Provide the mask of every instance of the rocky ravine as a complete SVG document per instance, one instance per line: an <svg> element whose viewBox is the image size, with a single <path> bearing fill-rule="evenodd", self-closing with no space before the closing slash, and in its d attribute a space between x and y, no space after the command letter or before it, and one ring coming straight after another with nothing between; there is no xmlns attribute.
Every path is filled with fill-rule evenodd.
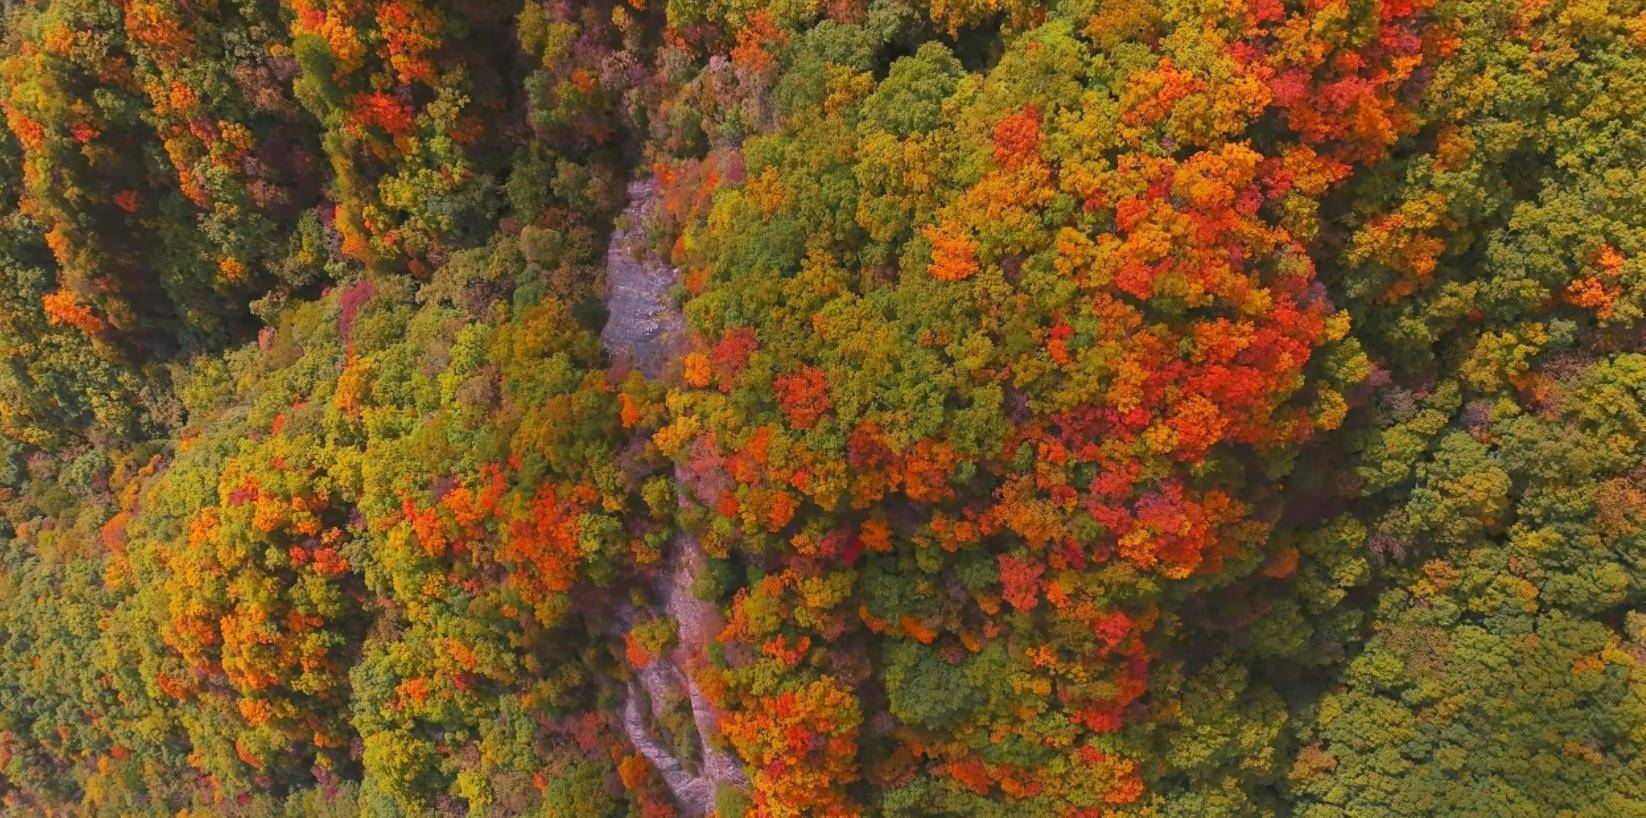
<svg viewBox="0 0 1646 818"><path fill-rule="evenodd" d="M621 712L621 726L632 745L654 765L679 806L690 814L706 815L713 811L716 791L720 785L747 786L739 760L711 746L707 737L719 735L717 714L690 674L705 658L705 648L724 625L717 607L692 595L691 586L705 559L693 536L684 533L671 542L664 571L657 577L652 596L662 602L661 611L644 611L630 606L612 619L616 637L648 615L664 615L676 621L679 635L676 648L666 658L661 656L631 678ZM649 178L628 185L628 204L608 244L606 302L609 314L601 339L614 361L629 363L650 378L660 377L679 357L684 347L685 319L671 298L678 272L649 249L644 230L656 196L655 182ZM700 743L695 772L659 739L655 726L661 719L664 703L679 696L688 700Z"/></svg>
<svg viewBox="0 0 1646 818"><path fill-rule="evenodd" d="M606 262L607 272L605 301L609 315L602 333L602 342L615 361L629 362L649 378L658 378L682 353L686 321L670 296L677 279L677 271L651 250L646 239L646 224L656 197L655 181L649 178L629 183L627 205L609 241Z"/></svg>

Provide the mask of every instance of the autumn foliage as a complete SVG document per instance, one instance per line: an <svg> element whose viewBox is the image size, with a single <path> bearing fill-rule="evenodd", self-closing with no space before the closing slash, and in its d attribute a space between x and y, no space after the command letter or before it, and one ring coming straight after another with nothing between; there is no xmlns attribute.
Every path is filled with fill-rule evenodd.
<svg viewBox="0 0 1646 818"><path fill-rule="evenodd" d="M697 817L1634 815L1646 811L1646 558L1646 200L1646 9L1639 0L822 1L30 0L6 6L0 73L0 813Z"/></svg>

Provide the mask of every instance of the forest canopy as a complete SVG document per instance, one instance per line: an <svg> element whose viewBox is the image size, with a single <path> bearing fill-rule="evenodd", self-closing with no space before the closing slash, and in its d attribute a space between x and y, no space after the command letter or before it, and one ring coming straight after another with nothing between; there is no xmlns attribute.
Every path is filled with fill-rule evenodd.
<svg viewBox="0 0 1646 818"><path fill-rule="evenodd" d="M1646 0L781 0L8 0L0 15L0 813L37 815L1184 818L1206 816L1624 816L1646 814L1646 138Z"/></svg>

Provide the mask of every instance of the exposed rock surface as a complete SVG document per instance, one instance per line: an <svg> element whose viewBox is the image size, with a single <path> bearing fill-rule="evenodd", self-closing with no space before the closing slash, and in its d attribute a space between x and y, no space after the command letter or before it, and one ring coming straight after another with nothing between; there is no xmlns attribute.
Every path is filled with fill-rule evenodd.
<svg viewBox="0 0 1646 818"><path fill-rule="evenodd" d="M719 785L747 786L741 765L735 757L711 746L711 737L718 736L717 712L690 675L705 659L707 646L724 624L717 607L696 597L690 589L705 559L693 536L684 533L671 542L665 568L657 578L652 596L661 602L661 611L644 611L631 606L620 610L612 622L624 632L645 617L660 615L674 619L678 628L677 646L667 657L658 657L631 678L621 712L621 725L630 743L652 763L679 806L689 814L706 815L712 812ZM613 360L629 362L649 378L660 377L681 354L685 332L684 318L670 296L678 272L649 249L644 230L656 195L655 182L649 178L629 184L629 202L608 246L606 303L609 314L601 339ZM689 765L659 738L658 725L669 700L684 698L689 704L699 743L697 758Z"/></svg>
<svg viewBox="0 0 1646 818"><path fill-rule="evenodd" d="M680 354L684 335L684 318L670 296L677 279L677 271L651 251L646 239L645 227L656 196L656 182L649 178L629 183L629 201L611 237L607 253L607 289L605 299L609 314L601 339L614 360L629 362L649 378L659 377Z"/></svg>

